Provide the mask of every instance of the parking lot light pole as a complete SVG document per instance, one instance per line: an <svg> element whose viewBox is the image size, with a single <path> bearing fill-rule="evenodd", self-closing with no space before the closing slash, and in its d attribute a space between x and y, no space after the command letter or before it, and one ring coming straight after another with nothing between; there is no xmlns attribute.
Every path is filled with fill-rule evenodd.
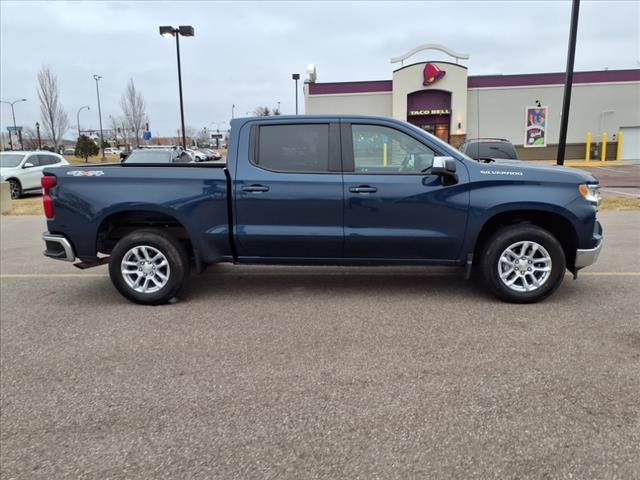
<svg viewBox="0 0 640 480"><path fill-rule="evenodd" d="M14 132L17 131L20 145L20 148L23 149L23 144L21 130L19 132L17 129L15 116L14 105L16 103L23 102L27 100L25 99L19 99L12 102L0 100L0 104L1 103L9 104L11 107L13 123L14 128ZM12 150L14 150L14 147L13 142L11 142Z"/></svg>
<svg viewBox="0 0 640 480"><path fill-rule="evenodd" d="M300 74L298 73L294 73L293 75L292 73L292 78L295 82L295 114L298 115L298 81L300 78Z"/></svg>
<svg viewBox="0 0 640 480"><path fill-rule="evenodd" d="M102 121L101 116L101 112L100 99L98 82L102 77L94 73L93 77L96 83L97 98L98 106L99 119L100 135L100 149L102 153L102 159L105 160L104 144L103 133Z"/></svg>
<svg viewBox="0 0 640 480"><path fill-rule="evenodd" d="M78 137L80 137L81 133L81 131L79 119L79 115L82 110L86 108L88 110L90 110L90 106L88 105L84 106L82 106L77 112L77 121Z"/></svg>
<svg viewBox="0 0 640 480"><path fill-rule="evenodd" d="M580 0L573 0L571 14L571 20L568 51L566 72L564 92L558 148L557 159L557 165L563 165L565 157L566 143L571 97L573 78L576 42L578 23Z"/></svg>
<svg viewBox="0 0 640 480"><path fill-rule="evenodd" d="M35 126L36 126L37 135L38 143L38 149L40 150L42 149L41 140L40 130L40 126L39 122L36 122Z"/></svg>
<svg viewBox="0 0 640 480"><path fill-rule="evenodd" d="M177 64L178 74L179 92L180 106L181 121L182 135L182 143L183 149L186 149L186 140L184 114L183 97L182 87L181 70L180 52L179 39L180 35L188 37L194 37L194 30L193 26L180 26L177 28L170 26L160 26L159 29L160 35L166 38L174 36L176 39Z"/></svg>

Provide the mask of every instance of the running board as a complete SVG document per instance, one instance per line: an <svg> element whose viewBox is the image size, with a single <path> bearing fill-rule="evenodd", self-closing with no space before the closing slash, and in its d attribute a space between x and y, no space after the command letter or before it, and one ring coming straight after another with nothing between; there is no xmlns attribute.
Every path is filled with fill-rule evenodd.
<svg viewBox="0 0 640 480"><path fill-rule="evenodd" d="M107 257L102 257L95 261L88 262L84 261L76 263L74 263L74 266L82 270L95 267L109 263L110 257L111 256L105 256Z"/></svg>

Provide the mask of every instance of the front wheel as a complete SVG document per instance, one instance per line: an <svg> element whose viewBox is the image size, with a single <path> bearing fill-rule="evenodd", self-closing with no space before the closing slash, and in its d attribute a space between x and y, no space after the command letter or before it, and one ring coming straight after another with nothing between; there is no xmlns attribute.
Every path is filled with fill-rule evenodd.
<svg viewBox="0 0 640 480"><path fill-rule="evenodd" d="M109 272L113 284L122 295L136 303L151 305L157 305L166 303L178 294L187 278L189 273L189 260L184 247L175 237L160 230L150 229L136 231L122 238L115 246L111 254L109 265Z"/></svg>
<svg viewBox="0 0 640 480"><path fill-rule="evenodd" d="M560 285L564 277L566 265L565 255L562 247L556 238L546 230L533 225L512 225L499 230L489 239L481 256L482 277L493 294L504 301L515 303L533 303L541 300L552 294Z"/></svg>

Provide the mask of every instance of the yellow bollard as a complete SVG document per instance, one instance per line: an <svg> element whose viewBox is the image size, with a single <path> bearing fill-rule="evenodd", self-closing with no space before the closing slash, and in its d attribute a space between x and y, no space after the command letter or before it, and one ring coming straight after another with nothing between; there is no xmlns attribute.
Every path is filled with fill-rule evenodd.
<svg viewBox="0 0 640 480"><path fill-rule="evenodd" d="M589 133L588 131L586 141L586 146L585 159L586 161L590 161L590 149L592 136L590 131Z"/></svg>
<svg viewBox="0 0 640 480"><path fill-rule="evenodd" d="M606 160L607 140L607 133L603 131L602 135L601 150L601 161L605 161Z"/></svg>
<svg viewBox="0 0 640 480"><path fill-rule="evenodd" d="M388 164L388 147L387 143L384 143L383 146L383 165L386 167Z"/></svg>
<svg viewBox="0 0 640 480"><path fill-rule="evenodd" d="M622 146L623 133L620 131L618 134L618 138L616 156L616 160L621 160Z"/></svg>

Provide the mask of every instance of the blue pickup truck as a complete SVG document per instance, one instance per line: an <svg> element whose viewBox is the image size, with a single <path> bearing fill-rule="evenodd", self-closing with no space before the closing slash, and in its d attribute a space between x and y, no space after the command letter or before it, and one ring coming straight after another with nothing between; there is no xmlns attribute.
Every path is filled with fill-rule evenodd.
<svg viewBox="0 0 640 480"><path fill-rule="evenodd" d="M357 116L284 116L233 119L226 163L135 163L72 166L45 170L42 180L44 208L49 230L43 235L46 257L74 262L81 269L108 263L111 280L122 295L139 304L162 304L179 295L191 270L201 272L212 263L316 265L446 265L460 268L468 279L475 273L492 293L506 302L527 303L542 300L558 288L568 270L573 273L595 262L602 247L603 231L595 216L601 199L597 180L586 172L552 165L535 165L522 162L479 163L433 136L405 122L384 118Z"/></svg>

